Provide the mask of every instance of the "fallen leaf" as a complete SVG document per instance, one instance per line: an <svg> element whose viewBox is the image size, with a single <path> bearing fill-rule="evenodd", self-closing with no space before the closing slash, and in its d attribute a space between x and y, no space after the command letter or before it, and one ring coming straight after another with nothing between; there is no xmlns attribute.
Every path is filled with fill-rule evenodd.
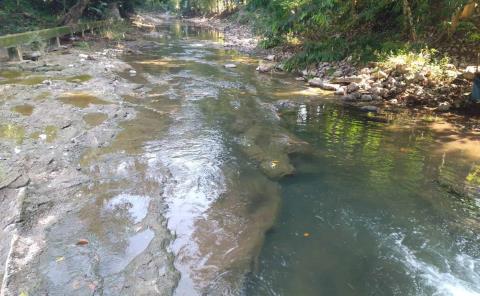
<svg viewBox="0 0 480 296"><path fill-rule="evenodd" d="M58 257L54 260L57 262L60 262L64 260L65 258L62 256Z"/></svg>
<svg viewBox="0 0 480 296"><path fill-rule="evenodd" d="M275 168L279 162L280 161L274 160L272 161L271 162L271 168Z"/></svg>
<svg viewBox="0 0 480 296"><path fill-rule="evenodd" d="M79 239L76 244L77 245L81 246L82 245L86 245L90 242L86 239Z"/></svg>
<svg viewBox="0 0 480 296"><path fill-rule="evenodd" d="M309 237L310 235L310 233L306 232L302 235L305 237Z"/></svg>

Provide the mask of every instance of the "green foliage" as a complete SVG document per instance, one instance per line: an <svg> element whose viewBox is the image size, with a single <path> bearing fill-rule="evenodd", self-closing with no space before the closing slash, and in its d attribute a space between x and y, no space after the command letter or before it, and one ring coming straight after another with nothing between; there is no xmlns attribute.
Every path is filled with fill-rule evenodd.
<svg viewBox="0 0 480 296"><path fill-rule="evenodd" d="M410 49L400 50L394 53L392 52L388 54L380 54L377 58L379 61L379 67L385 69L395 69L399 64L406 70L407 77L413 78L416 73L428 73L431 80L446 81L451 80L457 76L455 75L450 75L450 60L444 56L439 56L437 51L434 49L428 48L424 48L418 51Z"/></svg>
<svg viewBox="0 0 480 296"><path fill-rule="evenodd" d="M59 25L59 23L66 11L76 4L77 0L0 0L0 35L16 33L54 27ZM94 19L102 19L106 17L106 10L109 2L118 2L121 13L125 15L133 11L133 7L143 3L147 0L92 0L84 13L84 17L89 20Z"/></svg>
<svg viewBox="0 0 480 296"><path fill-rule="evenodd" d="M286 61L285 65L285 69L289 71L303 68L308 65L326 61L330 61L339 60L344 58L348 52L348 43L344 39L340 38L333 38L325 42L307 43L302 51L293 57Z"/></svg>

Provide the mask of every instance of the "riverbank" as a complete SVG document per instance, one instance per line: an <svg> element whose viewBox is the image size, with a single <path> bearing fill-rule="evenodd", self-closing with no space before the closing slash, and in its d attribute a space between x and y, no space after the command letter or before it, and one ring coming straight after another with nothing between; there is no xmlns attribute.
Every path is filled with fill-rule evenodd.
<svg viewBox="0 0 480 296"><path fill-rule="evenodd" d="M110 182L112 176L98 173L110 169L116 162L113 157L118 154L126 157L123 151L112 147L127 122L135 118L138 111L133 104L124 100L126 96L143 96L142 85L125 79L125 75L135 75L133 68L121 60L122 56L146 44L134 41L135 36L129 36L130 41L113 42L96 38L69 42L56 51L43 54L34 61L0 63L0 172L0 194L1 198L0 207L3 213L1 220L0 268L2 279L1 295L19 295L23 292L36 295L54 291L52 284L45 281L44 264L57 264L59 269L66 268L62 265L69 252L85 253L77 263L88 267L84 274L66 274L55 278L77 293L101 291L111 288L97 272L90 268L105 260L95 247L83 247L95 245L95 241L82 232L80 225L90 223L88 219L84 221L69 222L71 229L60 235L67 240L61 251L57 251L53 262L44 260L44 255L53 253L56 245L48 236L77 213L85 210L92 201L87 197L98 188ZM166 293L174 288L177 276L172 264L170 254L162 247L170 238L168 231L159 221L163 219L158 212L154 217L150 215L135 225L138 235L145 229L156 232L150 246L157 249L138 258L123 271L127 274L164 269L162 278L145 274L144 279L150 283L141 283L133 276L125 276L115 282L116 289L147 292L160 287ZM128 207L134 204L128 197L116 202L113 208ZM116 241L129 240L130 233L118 233ZM100 158L103 149L111 152L110 158ZM143 260L149 261L150 265L144 265Z"/></svg>
<svg viewBox="0 0 480 296"><path fill-rule="evenodd" d="M455 56L454 60L462 61L455 64L436 58L434 51L426 50L419 53L408 53L389 56L378 62L372 62L367 65L356 65L347 60L314 64L301 71L293 71L297 76L297 80L303 81L310 86L329 91L345 104L356 106L368 112L378 112L382 110L396 110L409 109L421 112L431 112L444 113L450 111L463 114L480 114L480 103L471 102L472 82L477 69L473 62L467 63L461 58ZM245 53L263 57L264 61L260 63L257 71L268 74L273 72L284 71L286 61L294 56L297 49L285 47L278 47L268 50L258 47L262 36L255 35L251 26L246 22L239 23L236 17L221 18L217 17L206 18L202 17L191 17L183 20L189 23L214 29L224 34L226 48L231 48Z"/></svg>

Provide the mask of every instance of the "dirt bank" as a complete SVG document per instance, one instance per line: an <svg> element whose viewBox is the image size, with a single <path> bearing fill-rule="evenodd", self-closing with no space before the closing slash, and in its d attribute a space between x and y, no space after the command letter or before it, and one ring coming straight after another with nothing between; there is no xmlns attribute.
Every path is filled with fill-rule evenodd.
<svg viewBox="0 0 480 296"><path fill-rule="evenodd" d="M83 217L81 213L90 211L92 201L87 197L108 181L98 171L107 170L115 164L116 154L111 154L109 159L96 159L94 164L84 161L86 152L110 146L122 128L120 124L134 118L137 112L132 104L123 100L124 96L137 94L141 97L141 85L130 82L121 77L120 73L129 73L131 67L119 58L125 51L127 44L121 47L93 45L88 51L69 47L44 55L36 62L0 63L0 208L3 212L0 222L2 230L0 236L0 267L2 279L1 295L41 295L54 291L75 291L79 293L96 294L105 291L134 291L141 294L160 289L166 294L173 289L177 276L172 267L171 257L164 248L170 236L161 222L161 206L156 202L147 203L147 208L156 207L157 215L147 215L140 221L135 221L135 230L127 232L119 230L116 245L134 241L137 237L149 243L145 248L146 252L136 258L125 258L124 267L117 270L114 277L102 274L97 269L110 260L111 256L94 247L93 238L85 237L83 225L93 223L92 216ZM116 209L122 205L131 206L136 201L128 196L110 207ZM72 267L68 257L76 252L84 253ZM65 271L57 275L48 274L47 269L58 263L57 269ZM161 184L155 183L151 191L160 190ZM140 272L145 282L136 280ZM55 243L60 237L64 240L60 245ZM131 42L132 47L142 47L135 42Z"/></svg>

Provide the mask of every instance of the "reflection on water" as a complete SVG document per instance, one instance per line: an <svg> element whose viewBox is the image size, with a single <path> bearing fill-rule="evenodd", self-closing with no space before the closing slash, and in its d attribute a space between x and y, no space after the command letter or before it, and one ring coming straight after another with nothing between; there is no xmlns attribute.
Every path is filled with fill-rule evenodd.
<svg viewBox="0 0 480 296"><path fill-rule="evenodd" d="M294 161L298 174L281 182L285 204L277 224L267 237L260 259L260 271L251 277L247 294L262 295L478 295L480 291L480 248L478 244L480 225L480 193L478 185L472 184L480 158L480 154L471 151L479 146L466 144L480 140L477 133L460 131L447 123L436 123L433 129L430 123L415 122L414 118L391 118L392 124L373 121L364 114L323 103L319 104L301 105L292 112L286 112L284 118L290 129L302 138L313 144L318 153L313 157L300 156ZM403 128L390 129L390 125L406 120L411 122ZM458 146L457 139L466 140ZM307 237L303 236L304 231L311 234Z"/></svg>

